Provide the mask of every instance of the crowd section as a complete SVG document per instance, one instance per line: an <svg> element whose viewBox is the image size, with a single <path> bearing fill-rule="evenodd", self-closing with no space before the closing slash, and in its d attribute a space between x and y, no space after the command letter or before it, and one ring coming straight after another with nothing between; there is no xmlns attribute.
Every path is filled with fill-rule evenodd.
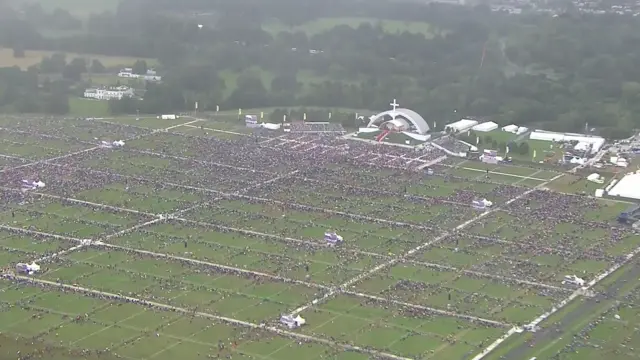
<svg viewBox="0 0 640 360"><path fill-rule="evenodd" d="M474 278L493 276L493 280L512 287L526 280L550 287L532 285L526 290L557 300L565 295L560 282L576 261L604 262L608 266L624 261L624 255L612 256L607 250L634 234L629 228L613 225L610 221L589 219L588 213L601 211L601 206L595 199L540 190L525 193L528 189L520 186L486 183L483 178L465 179L449 175L437 166L433 175L426 175L424 168L445 154L431 145L418 150L343 140L334 136L293 133L263 136L260 132L234 140L223 140L210 137L161 132L145 136L143 140L130 142L120 149L98 149L55 161L0 172L0 181L5 187L18 189L20 181L40 179L48 184L43 193L72 198L81 192L121 184L124 190L146 188L149 192L131 192L132 196L153 197L156 190L168 190L196 196L199 202L213 202L221 198L233 198L249 204L265 204L279 209L313 213L312 218L320 212L345 218L364 229L370 223L395 229L411 229L425 234L425 240L446 234L441 242L425 250L449 250L452 256L442 255L430 265L450 266L449 260L466 256L453 270L466 270ZM245 219L260 219L277 227L281 220L243 209L218 207L230 220L204 224L223 232L237 231ZM490 215L478 221L479 229L454 230L444 218L454 219L457 225L481 213L469 209L476 199L489 199L514 221L509 221ZM436 222L404 221L389 215L402 212L401 200L408 208L418 205L427 209L438 206L446 208ZM422 282L399 279L385 290L397 299L404 300L398 294L435 293L444 287ZM321 239L287 239L298 250L312 253L321 249ZM283 256L268 259L282 261L282 273L294 270L309 273L309 265ZM345 251L337 258L349 262L360 261L364 253L351 245L346 237ZM23 202L31 195L18 191L2 191L4 203ZM311 205L296 197L302 193L301 189L324 201L325 206ZM480 290L463 301L471 302L497 302ZM134 128L130 131L118 132L123 137L137 137L141 130ZM506 238L500 230L506 227L519 235L515 238ZM311 222L298 220L287 223L294 227L310 226ZM442 185L454 187L453 191L436 195ZM563 259L558 263L543 262L543 256ZM600 231L604 235L587 243L591 233ZM588 280L595 277L595 271L578 274ZM417 194L410 190L417 184L427 190ZM364 209L374 203L377 208L373 213L365 213ZM462 184L483 184L482 191ZM408 260L418 264L422 260L415 255ZM448 140L439 140L440 145L449 148ZM429 184L430 176L438 178L437 184ZM65 133L55 130L50 134L63 137ZM569 223L571 231L557 230ZM273 238L281 236L274 229ZM289 196L275 196L287 192ZM414 309L416 315L425 315Z"/></svg>

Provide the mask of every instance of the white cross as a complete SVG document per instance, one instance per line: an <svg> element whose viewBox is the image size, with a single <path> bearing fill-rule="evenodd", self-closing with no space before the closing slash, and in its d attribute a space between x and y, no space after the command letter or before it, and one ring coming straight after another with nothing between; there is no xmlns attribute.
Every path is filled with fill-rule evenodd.
<svg viewBox="0 0 640 360"><path fill-rule="evenodd" d="M396 109L399 105L396 100L395 98L394 101L390 104L393 108L394 112Z"/></svg>

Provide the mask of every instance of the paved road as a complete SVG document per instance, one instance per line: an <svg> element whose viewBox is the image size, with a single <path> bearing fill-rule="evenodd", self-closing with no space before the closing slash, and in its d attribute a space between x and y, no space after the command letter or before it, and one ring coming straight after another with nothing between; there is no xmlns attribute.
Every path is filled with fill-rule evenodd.
<svg viewBox="0 0 640 360"><path fill-rule="evenodd" d="M601 314L597 310L604 300L617 298L622 295L620 289L630 282L636 281L640 276L640 266L638 266L638 261L633 261L619 269L624 273L603 291L598 293L593 298L581 297L576 301L583 301L580 305L564 317L561 322L549 327L543 328L534 334L533 343L539 346L546 346L559 336L571 336L574 334L569 333L578 322L586 317L593 317ZM500 359L507 360L519 360L528 359L536 354L532 352L536 349L531 347L526 343L523 344L513 349Z"/></svg>

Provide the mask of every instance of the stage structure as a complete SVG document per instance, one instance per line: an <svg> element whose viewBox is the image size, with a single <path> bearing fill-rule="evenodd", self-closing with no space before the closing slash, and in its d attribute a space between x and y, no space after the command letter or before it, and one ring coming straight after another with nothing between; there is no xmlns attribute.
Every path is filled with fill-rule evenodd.
<svg viewBox="0 0 640 360"><path fill-rule="evenodd" d="M419 114L412 110L404 108L400 108L395 98L392 104L391 102L392 109L387 111L382 112L376 115L371 116L367 128L376 128L383 131L396 132L402 132L408 134L420 135L422 137L427 137L426 135L430 128L426 121Z"/></svg>

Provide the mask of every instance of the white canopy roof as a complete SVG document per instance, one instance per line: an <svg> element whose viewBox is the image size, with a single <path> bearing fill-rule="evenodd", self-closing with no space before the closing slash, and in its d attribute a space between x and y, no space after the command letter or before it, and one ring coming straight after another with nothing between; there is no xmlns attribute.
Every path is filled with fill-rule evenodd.
<svg viewBox="0 0 640 360"><path fill-rule="evenodd" d="M537 130L530 133L530 139L535 140L552 141L561 142L578 141L578 143L586 143L587 145L583 144L582 147L586 146L591 145L591 149L590 153L595 154L601 149L605 142L604 138L596 136L590 136L578 134L549 132L547 131Z"/></svg>
<svg viewBox="0 0 640 360"><path fill-rule="evenodd" d="M484 123L479 124L472 127L472 130L482 132L487 132L492 131L498 128L498 124L494 122L489 121Z"/></svg>
<svg viewBox="0 0 640 360"><path fill-rule="evenodd" d="M468 130L478 124L478 121L474 120L466 119L462 119L458 121L445 126L445 129L450 129L450 131L459 132L463 132Z"/></svg>
<svg viewBox="0 0 640 360"><path fill-rule="evenodd" d="M631 173L626 175L616 183L614 187L609 190L608 194L612 196L617 196L627 198L640 200L640 171L635 173Z"/></svg>

